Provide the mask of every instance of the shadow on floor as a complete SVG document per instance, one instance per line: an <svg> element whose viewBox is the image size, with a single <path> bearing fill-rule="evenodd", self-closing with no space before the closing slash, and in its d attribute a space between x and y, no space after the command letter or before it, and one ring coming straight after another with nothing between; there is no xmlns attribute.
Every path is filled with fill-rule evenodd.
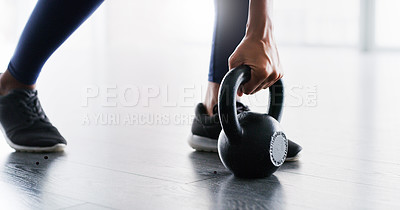
<svg viewBox="0 0 400 210"><path fill-rule="evenodd" d="M234 177L222 164L219 159L218 154L214 153L193 152L189 156L194 172L200 181L193 183L197 186L204 187L209 189L209 197L212 210L213 209L252 209L256 208L265 209L282 209L285 205L285 194L278 178L273 175L269 177L261 179L242 179Z"/></svg>
<svg viewBox="0 0 400 210"><path fill-rule="evenodd" d="M1 180L8 184L11 188L25 204L29 206L29 208L36 208L40 209L42 206L42 198L43 190L45 185L48 181L48 174L49 170L56 159L66 154L62 153L30 153L12 152L8 157L2 169L2 175Z"/></svg>

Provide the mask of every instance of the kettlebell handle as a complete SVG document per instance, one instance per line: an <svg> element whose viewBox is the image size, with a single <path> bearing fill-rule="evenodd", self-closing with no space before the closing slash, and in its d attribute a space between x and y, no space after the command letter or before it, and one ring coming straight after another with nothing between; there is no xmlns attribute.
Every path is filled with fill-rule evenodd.
<svg viewBox="0 0 400 210"><path fill-rule="evenodd" d="M223 79L219 90L218 103L218 111L221 124L224 131L226 135L230 141L235 141L235 139L239 139L243 134L243 130L240 125L237 117L236 104L236 97L239 86L247 82L251 79L251 68L246 65L242 65L231 70L227 73ZM283 108L284 93L283 84L281 80L279 80L269 88L270 96L268 114L269 115L274 118L278 121L280 121L281 116Z"/></svg>

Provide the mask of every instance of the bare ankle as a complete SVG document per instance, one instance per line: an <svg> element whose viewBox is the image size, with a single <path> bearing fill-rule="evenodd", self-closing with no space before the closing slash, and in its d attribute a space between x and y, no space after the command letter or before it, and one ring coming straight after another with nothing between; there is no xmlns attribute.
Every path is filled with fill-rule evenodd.
<svg viewBox="0 0 400 210"><path fill-rule="evenodd" d="M20 82L13 77L7 69L3 74L0 75L0 95L5 95L10 91L14 89L35 89L35 84L31 85L27 85Z"/></svg>
<svg viewBox="0 0 400 210"><path fill-rule="evenodd" d="M218 102L218 93L220 85L220 84L212 82L208 82L207 92L206 95L204 103L204 105L206 108L207 112L209 115L213 115L213 108Z"/></svg>

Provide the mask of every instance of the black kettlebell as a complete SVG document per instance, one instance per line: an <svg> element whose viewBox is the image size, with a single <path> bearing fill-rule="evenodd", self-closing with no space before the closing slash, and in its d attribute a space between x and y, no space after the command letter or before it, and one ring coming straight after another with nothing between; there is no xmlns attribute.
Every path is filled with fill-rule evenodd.
<svg viewBox="0 0 400 210"><path fill-rule="evenodd" d="M281 79L269 88L270 94L269 109L268 114L264 114L251 112L244 112L238 115L236 109L236 97L239 86L249 81L251 77L251 69L247 66L239 66L226 74L220 86L218 104L218 111L221 124L223 128L219 136L218 143L218 149L220 158L225 167L229 169L235 176L246 178L260 178L269 176L277 170L285 161L288 149L288 141L279 123L280 118L283 106L283 84Z"/></svg>

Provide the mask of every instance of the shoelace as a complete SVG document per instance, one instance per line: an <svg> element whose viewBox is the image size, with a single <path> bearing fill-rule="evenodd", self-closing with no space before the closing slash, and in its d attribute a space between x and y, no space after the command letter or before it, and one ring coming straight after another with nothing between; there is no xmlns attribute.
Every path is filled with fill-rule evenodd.
<svg viewBox="0 0 400 210"><path fill-rule="evenodd" d="M237 114L244 113L242 112L250 111L249 107L239 102L236 102L237 110ZM218 107L216 104L213 108L213 113L218 113Z"/></svg>
<svg viewBox="0 0 400 210"><path fill-rule="evenodd" d="M20 105L21 105L23 109L23 113L27 115L29 121L43 120L44 121L46 117L45 114L42 109L39 101L37 96L37 92L32 93L34 94L28 93L24 93L24 97L23 100L20 101Z"/></svg>
<svg viewBox="0 0 400 210"><path fill-rule="evenodd" d="M249 107L241 103L237 103L237 111L238 115L240 113L242 113L246 111L250 111Z"/></svg>

